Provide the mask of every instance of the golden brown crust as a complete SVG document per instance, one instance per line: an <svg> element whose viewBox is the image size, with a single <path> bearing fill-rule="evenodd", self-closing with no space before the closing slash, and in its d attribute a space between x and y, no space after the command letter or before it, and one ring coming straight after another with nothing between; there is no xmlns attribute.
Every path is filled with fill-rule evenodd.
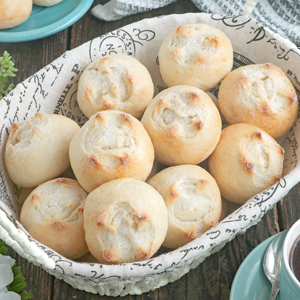
<svg viewBox="0 0 300 300"><path fill-rule="evenodd" d="M74 259L84 255L87 251L87 245L85 241L85 236L83 226L83 220L84 204L87 194L76 180L65 178L57 178L42 184L31 192L25 201L20 214L20 222L33 238L67 258Z"/></svg>
<svg viewBox="0 0 300 300"><path fill-rule="evenodd" d="M85 204L84 217L84 226L86 234L86 239L89 249L93 256L101 262L108 264L123 263L144 260L149 258L154 255L161 245L165 237L167 230L168 219L167 210L164 201L157 191L144 182L131 178L122 178L107 182L90 193Z"/></svg>
<svg viewBox="0 0 300 300"><path fill-rule="evenodd" d="M71 139L80 128L74 121L66 117L60 115L36 113L32 120L13 125L6 144L5 157L6 168L11 179L14 183L22 187L29 188L33 188L44 182L59 176L70 167L69 156L68 152Z"/></svg>
<svg viewBox="0 0 300 300"><path fill-rule="evenodd" d="M154 157L154 151L152 143L149 136L140 122L132 116L123 112L111 110L112 111L104 111L93 116L89 120L74 137L70 145L70 159L73 170L80 184L89 192L106 182L115 179L125 177L133 177L144 181L150 173L152 168Z"/></svg>
<svg viewBox="0 0 300 300"><path fill-rule="evenodd" d="M202 234L217 223L221 213L222 203L219 189L215 181L210 174L200 167L192 165L184 165L167 168L157 174L147 182L158 191L164 199L168 210L168 230L163 246L171 248L176 248L189 242Z"/></svg>
<svg viewBox="0 0 300 300"><path fill-rule="evenodd" d="M219 143L209 159L209 170L211 174L215 179L219 186L222 196L228 200L236 203L243 204L253 196L269 187L279 180L283 165L283 150L271 136L259 128L253 125L240 123L228 126L222 132Z"/></svg>
<svg viewBox="0 0 300 300"><path fill-rule="evenodd" d="M160 48L159 53L160 70L164 83L169 87L179 85L189 85L197 87L207 91L217 85L227 73L231 70L233 62L233 52L231 42L223 32L209 25L200 23L196 24L183 25L172 31L164 40Z"/></svg>
<svg viewBox="0 0 300 300"><path fill-rule="evenodd" d="M77 98L79 106L84 114L89 118L97 112L104 110L118 110L126 112L138 117L142 114L149 103L152 99L154 91L153 83L150 75L148 71L138 60L133 57L121 54L114 54L116 55L107 56L96 60L86 67L79 80Z"/></svg>
<svg viewBox="0 0 300 300"><path fill-rule="evenodd" d="M32 0L1 0L0 3L0 30L2 29L6 29L15 27L25 22L29 17L31 13L32 9Z"/></svg>
<svg viewBox="0 0 300 300"><path fill-rule="evenodd" d="M145 112L141 121L150 136L154 146L155 150L156 159L162 163L167 165L196 164L207 158L211 153L218 142L221 130L221 117L215 105L208 95L198 88L190 86L176 86L165 90L158 94L150 103Z"/></svg>
<svg viewBox="0 0 300 300"><path fill-rule="evenodd" d="M285 134L291 127L297 118L298 104L297 97L293 86L285 74L277 67L272 64L258 64L241 67L231 72L225 77L220 86L218 100L220 110L229 124L244 123L252 124L264 130L276 139Z"/></svg>

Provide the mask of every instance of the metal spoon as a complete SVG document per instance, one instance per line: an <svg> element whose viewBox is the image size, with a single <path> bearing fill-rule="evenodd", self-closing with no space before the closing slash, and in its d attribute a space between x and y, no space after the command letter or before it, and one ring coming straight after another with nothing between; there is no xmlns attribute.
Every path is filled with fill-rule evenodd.
<svg viewBox="0 0 300 300"><path fill-rule="evenodd" d="M275 300L279 290L280 275L279 273L281 257L282 252L282 248L285 236L286 236L287 230L282 233L283 234L278 234L272 241L268 247L265 253L263 261L263 269L266 276L268 278L272 285L271 293L269 299L270 300Z"/></svg>

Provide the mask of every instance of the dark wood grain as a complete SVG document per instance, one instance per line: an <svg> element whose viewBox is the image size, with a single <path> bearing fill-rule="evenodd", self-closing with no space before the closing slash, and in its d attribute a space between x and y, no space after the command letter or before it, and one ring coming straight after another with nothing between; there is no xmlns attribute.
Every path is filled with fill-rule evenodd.
<svg viewBox="0 0 300 300"><path fill-rule="evenodd" d="M300 219L300 186L298 183L277 205L278 209L278 213L280 230L282 230L289 229L296 221Z"/></svg>
<svg viewBox="0 0 300 300"><path fill-rule="evenodd" d="M299 186L296 186L291 192L263 217L260 223L248 229L246 233L238 236L217 253L212 255L196 268L180 279L156 290L139 296L127 296L122 299L128 300L211 300L229 300L230 288L235 274L243 260L258 244L274 234L291 226L300 216L300 207ZM128 24L147 18L176 13L199 12L191 1L183 0L178 1L162 8L144 13L131 16L112 22L101 21L92 16L90 9L81 19L68 29L49 37L35 41L20 43L0 43L0 56L6 49L11 55L19 71L13 81L16 85L61 55L67 50L72 49L96 37ZM18 264L22 267L28 285L26 290L34 293L34 299L60 300L67 299L94 300L98 299L107 300L116 298L91 294L73 288L64 282L53 277L39 267L35 266L19 256L11 248L8 253L16 259ZM108 1L96 0L94 4L103 4Z"/></svg>
<svg viewBox="0 0 300 300"><path fill-rule="evenodd" d="M44 67L63 54L67 49L68 31L67 29L50 37L34 41L19 43L0 43L0 57L5 50L9 52L12 57L13 62L15 63L15 67L19 70L16 77L13 77L9 80L16 85L24 80Z"/></svg>

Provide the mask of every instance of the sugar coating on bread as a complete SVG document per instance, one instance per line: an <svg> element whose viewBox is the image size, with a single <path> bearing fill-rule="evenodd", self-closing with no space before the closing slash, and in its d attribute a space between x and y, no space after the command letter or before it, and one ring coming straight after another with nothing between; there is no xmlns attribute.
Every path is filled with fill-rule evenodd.
<svg viewBox="0 0 300 300"><path fill-rule="evenodd" d="M21 211L20 222L31 235L35 239L68 258L73 259L80 257L87 252L87 248L83 226L83 217L84 203L88 193L80 186L78 182L72 179L63 178L59 178L47 182L34 189L25 201Z"/></svg>
<svg viewBox="0 0 300 300"><path fill-rule="evenodd" d="M182 25L170 33L164 40L159 51L159 56L160 70L164 83L169 87L177 85L191 85L200 88L206 92L218 84L227 73L231 70L233 62L233 52L231 42L223 32L207 24L198 23L196 24Z"/></svg>
<svg viewBox="0 0 300 300"><path fill-rule="evenodd" d="M213 226L218 222L221 212L222 207L220 191L215 181L210 174L199 166L189 165L184 165L167 168L158 173L147 182L158 191L163 197L168 210L168 229L166 237L164 241L163 246L171 248L176 248L186 244L202 234Z"/></svg>
<svg viewBox="0 0 300 300"><path fill-rule="evenodd" d="M153 143L155 150L156 159L162 163L169 165L190 164L196 164L207 158L212 152L218 142L221 130L221 120L220 115L214 103L206 93L196 87L186 86L176 86L165 90L158 94L152 101L146 110L141 121L149 134Z"/></svg>
<svg viewBox="0 0 300 300"><path fill-rule="evenodd" d="M138 261L147 259L154 255L161 245L165 237L168 224L168 218L166 206L162 198L158 192L146 183L132 178L121 178L105 183L90 193L87 198L84 209L84 226L88 247L93 256L103 263L122 263Z"/></svg>
<svg viewBox="0 0 300 300"><path fill-rule="evenodd" d="M142 180L145 180L150 173L152 168L154 157L154 151L152 143L148 134L140 122L132 116L120 111L111 110L97 113L93 116L88 121L73 138L70 145L70 159L72 168L80 184L89 192L107 181L123 177L131 177Z"/></svg>
<svg viewBox="0 0 300 300"><path fill-rule="evenodd" d="M283 167L284 150L280 146L272 137L261 129L253 125L240 123L228 126L222 132L219 143L209 159L209 171L216 181L224 198L235 203L244 204L247 200L271 186L280 180Z"/></svg>
<svg viewBox="0 0 300 300"><path fill-rule="evenodd" d="M120 54L108 56L100 58L89 64L82 74L79 81L77 97L78 103L82 111L88 118L99 111L112 109L119 110L129 113L136 117L140 116L152 99L154 91L153 83L150 75L148 71L138 60L133 57Z"/></svg>
<svg viewBox="0 0 300 300"><path fill-rule="evenodd" d="M0 30L2 29L6 29L15 27L25 22L29 17L31 13L32 9L32 0L1 0L0 3Z"/></svg>
<svg viewBox="0 0 300 300"><path fill-rule="evenodd" d="M298 102L296 93L292 84L285 74L279 68L272 64L268 63L264 64L248 65L237 69L231 72L225 77L220 86L218 98L219 106L221 112L224 116L228 123L232 124L241 123L249 123L261 128L276 139L285 134L291 127L296 120L298 108Z"/></svg>
<svg viewBox="0 0 300 300"><path fill-rule="evenodd" d="M70 141L80 128L78 124L72 120L66 117L60 115L56 115L37 113L32 120L13 124L6 144L5 157L6 168L11 179L14 183L22 187L31 188L35 187L42 183L54 178L58 176L70 167L69 155L68 154Z"/></svg>

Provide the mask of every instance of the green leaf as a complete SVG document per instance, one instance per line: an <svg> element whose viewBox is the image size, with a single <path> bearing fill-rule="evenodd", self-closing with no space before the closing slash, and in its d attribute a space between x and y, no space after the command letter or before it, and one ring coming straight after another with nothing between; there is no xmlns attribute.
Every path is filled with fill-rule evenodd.
<svg viewBox="0 0 300 300"><path fill-rule="evenodd" d="M25 300L30 299L34 296L32 294L28 292L29 293L26 293L20 294L21 298L21 300Z"/></svg>
<svg viewBox="0 0 300 300"><path fill-rule="evenodd" d="M7 248L2 245L4 245L0 240L0 254L5 255L7 254L8 250Z"/></svg>
<svg viewBox="0 0 300 300"><path fill-rule="evenodd" d="M21 300L25 300L30 299L34 296L29 292L21 293L22 291L26 286L25 278L24 278L22 274L21 268L19 265L17 268L16 264L15 264L12 269L13 275L14 273L14 278L12 282L7 287L8 290L11 291L18 293L21 297ZM0 252L2 255L6 255L8 251L8 250L4 245L2 241L0 239ZM1 62L1 57L0 60Z"/></svg>
<svg viewBox="0 0 300 300"><path fill-rule="evenodd" d="M13 90L14 86L13 84L9 84L7 88L5 84L9 81L7 77L15 77L18 70L14 67L14 63L12 62L10 54L9 54L6 50L1 58L0 56L0 100L9 93Z"/></svg>

